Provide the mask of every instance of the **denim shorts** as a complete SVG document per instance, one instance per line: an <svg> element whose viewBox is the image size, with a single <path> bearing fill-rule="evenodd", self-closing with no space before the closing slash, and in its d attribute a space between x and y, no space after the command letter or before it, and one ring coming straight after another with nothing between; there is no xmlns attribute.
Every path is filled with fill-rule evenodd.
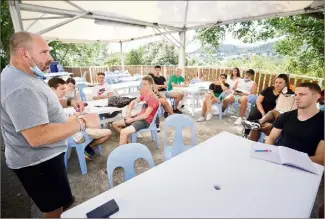
<svg viewBox="0 0 325 219"><path fill-rule="evenodd" d="M129 124L125 122L126 125L126 126L130 126L130 125L134 127L136 131L136 132L142 129L144 129L148 128L150 124L147 123L146 120L142 119L144 120L138 120L130 124ZM125 121L125 119L123 120Z"/></svg>

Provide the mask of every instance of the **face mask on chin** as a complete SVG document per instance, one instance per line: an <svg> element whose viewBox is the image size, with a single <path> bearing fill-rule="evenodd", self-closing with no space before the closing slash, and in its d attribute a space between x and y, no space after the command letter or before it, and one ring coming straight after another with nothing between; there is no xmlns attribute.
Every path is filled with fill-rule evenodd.
<svg viewBox="0 0 325 219"><path fill-rule="evenodd" d="M251 81L251 79L249 78L244 78L244 81L247 82Z"/></svg>
<svg viewBox="0 0 325 219"><path fill-rule="evenodd" d="M43 80L47 79L46 78L44 74L34 62L32 58L28 58L33 62L34 66L33 67L26 62L29 66L30 70L37 76Z"/></svg>

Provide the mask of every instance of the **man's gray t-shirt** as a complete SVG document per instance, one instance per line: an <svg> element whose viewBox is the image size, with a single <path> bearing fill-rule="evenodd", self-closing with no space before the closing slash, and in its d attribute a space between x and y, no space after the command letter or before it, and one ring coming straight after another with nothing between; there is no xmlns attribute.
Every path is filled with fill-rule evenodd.
<svg viewBox="0 0 325 219"><path fill-rule="evenodd" d="M18 169L27 166L32 165L56 154L63 153L66 149L66 140L62 140L52 144L44 145L37 147L31 147L20 131L37 126L50 123L61 123L66 122L67 119L58 99L55 94L47 84L35 75L30 75L9 65L1 72L1 129L5 145L5 150L6 162L9 168L14 169Z"/></svg>

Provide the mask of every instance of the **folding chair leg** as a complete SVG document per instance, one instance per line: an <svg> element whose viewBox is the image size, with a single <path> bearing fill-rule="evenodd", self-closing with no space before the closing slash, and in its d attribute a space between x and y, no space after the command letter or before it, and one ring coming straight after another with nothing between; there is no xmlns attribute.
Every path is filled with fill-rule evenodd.
<svg viewBox="0 0 325 219"><path fill-rule="evenodd" d="M102 156L102 150L101 145L98 145L97 147L99 155Z"/></svg>
<svg viewBox="0 0 325 219"><path fill-rule="evenodd" d="M151 135L152 141L155 141L155 131L151 130Z"/></svg>
<svg viewBox="0 0 325 219"><path fill-rule="evenodd" d="M137 141L137 133L135 133L131 135L131 141L132 143L136 143Z"/></svg>
<svg viewBox="0 0 325 219"><path fill-rule="evenodd" d="M77 152L78 158L81 171L82 174L86 174L87 172L86 160L85 157L84 152L84 148L78 147L76 148Z"/></svg>
<svg viewBox="0 0 325 219"><path fill-rule="evenodd" d="M220 121L222 118L222 114L223 114L222 110L222 106L220 105L218 105L219 116L218 114L219 118Z"/></svg>

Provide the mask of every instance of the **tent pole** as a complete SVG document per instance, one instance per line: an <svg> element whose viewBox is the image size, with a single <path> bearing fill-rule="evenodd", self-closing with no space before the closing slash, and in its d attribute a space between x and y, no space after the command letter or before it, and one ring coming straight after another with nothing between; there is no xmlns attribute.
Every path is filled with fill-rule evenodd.
<svg viewBox="0 0 325 219"><path fill-rule="evenodd" d="M9 9L12 20L12 21L14 28L15 32L23 31L24 30L22 21L20 11L20 6L18 1L16 0L7 0L7 2Z"/></svg>
<svg viewBox="0 0 325 219"><path fill-rule="evenodd" d="M179 40L182 45L184 45L184 46L180 46L179 49L179 59L178 66L181 70L182 68L182 76L185 77L185 41L186 32L184 31L180 32L179 33Z"/></svg>
<svg viewBox="0 0 325 219"><path fill-rule="evenodd" d="M125 67L124 69L124 64L123 49L123 44L121 40L120 43L120 63L122 67L122 71L124 71Z"/></svg>

